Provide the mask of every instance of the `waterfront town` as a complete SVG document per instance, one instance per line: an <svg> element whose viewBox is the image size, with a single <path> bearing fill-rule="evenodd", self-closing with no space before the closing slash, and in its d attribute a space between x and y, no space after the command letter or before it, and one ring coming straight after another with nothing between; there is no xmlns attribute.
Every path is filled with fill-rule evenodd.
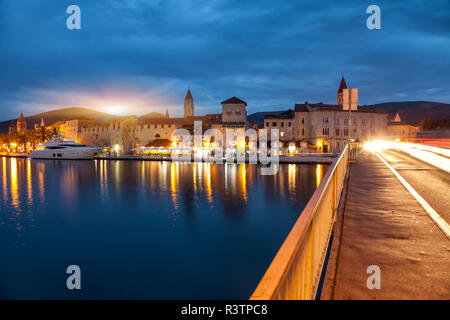
<svg viewBox="0 0 450 320"><path fill-rule="evenodd" d="M389 137L404 140L416 137L417 127L402 123L398 113L393 121L388 122L388 115L386 111L366 106L357 106L357 89L349 89L343 76L336 92L336 104L312 103L307 102L296 104L291 108L278 114L266 114L262 127L247 118L247 102L235 96L221 102L221 113L201 115L196 115L193 94L189 89L184 99L184 117L174 118L166 111L164 117L150 118L139 122L138 116L126 116L117 121L113 121L107 124L98 123L94 120L81 117L65 121L59 121L46 126L45 119L41 118L41 123L35 126L33 131L28 130L27 121L21 113L16 124L12 123L9 128L9 140L3 143L3 151L20 150L24 152L32 150L36 144L49 140L53 135L58 134L84 145L102 147L105 154L118 156L136 153L145 154L157 154L170 152L172 148L177 147L180 141L174 139L173 134L177 129L185 129L192 133L194 132L194 122L201 121L202 133L209 129L216 129L225 137L230 136L235 137L230 141L214 141L214 137L203 139L201 147L210 149L223 148L235 148L242 152L248 148L249 140L244 138L247 129L275 129L279 131L280 154L292 156L311 153L336 154L342 151L348 141L356 141L361 142ZM353 96L353 101L345 102Z"/></svg>
<svg viewBox="0 0 450 320"><path fill-rule="evenodd" d="M128 316L137 308L119 302L137 299L147 314L163 314L165 319L295 319L308 306L323 314L318 303L297 303L293 300L450 300L450 84L448 80L450 44L448 28L450 1L415 1L414 5L387 0L375 4L353 1L323 3L300 0L272 1L106 0L74 1L0 1L0 112L0 300L32 300L35 315L38 300L76 300L78 311L81 300L114 301L101 304L102 315L107 309L116 313L122 304ZM398 304L399 311L416 313L423 303ZM333 303L333 314L339 314L340 303ZM377 305L374 312L393 313ZM349 312L349 303L343 303L343 314ZM271 300L290 300L286 304Z"/></svg>

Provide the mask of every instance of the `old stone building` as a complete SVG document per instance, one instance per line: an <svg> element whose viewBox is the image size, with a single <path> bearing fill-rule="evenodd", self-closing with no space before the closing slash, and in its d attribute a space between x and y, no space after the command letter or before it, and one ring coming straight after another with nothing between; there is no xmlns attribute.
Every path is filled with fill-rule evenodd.
<svg viewBox="0 0 450 320"><path fill-rule="evenodd" d="M282 143L282 147L286 148L290 144L294 144L299 148L302 141L315 146L316 151L323 152L338 152L342 150L347 142L351 140L362 141L377 139L385 136L387 128L387 118L388 114L384 111L365 106L355 106L356 110L347 110L343 102L343 96L344 90L348 90L347 85L344 78L342 78L337 93L337 105L319 103L311 104L307 102L303 104L296 104L294 110L290 110L278 115L269 115L265 117L264 127L268 129L275 128L280 131L280 140Z"/></svg>
<svg viewBox="0 0 450 320"><path fill-rule="evenodd" d="M246 102L234 97L222 102L222 113L218 114L209 114L202 116L194 116L194 104L192 94L188 89L184 103L184 118L171 118L166 110L165 117L159 118L149 118L140 120L135 116L124 117L119 121L115 121L106 125L100 124L96 124L93 120L85 119L75 119L64 122L60 127L60 132L66 136L80 143L93 146L102 146L109 149L110 153L123 154L129 154L133 148L153 145L157 142L164 146L170 141L175 130L180 129L186 129L189 133L194 134L194 121L201 121L202 133L210 129L217 129L222 133L224 141L215 141L213 145L222 147L227 133L234 138L230 139L230 143L237 144L238 142L234 136L243 136L248 125L246 109Z"/></svg>
<svg viewBox="0 0 450 320"><path fill-rule="evenodd" d="M405 141L416 138L417 136L418 131L419 127L408 124L402 121L399 113L396 113L395 117L394 117L393 121L389 122L388 127L388 136L390 139L397 140L401 140Z"/></svg>
<svg viewBox="0 0 450 320"><path fill-rule="evenodd" d="M17 122L17 132L20 134L25 134L25 133L27 129L27 124L22 112L21 111L19 118Z"/></svg>
<svg viewBox="0 0 450 320"><path fill-rule="evenodd" d="M194 115L194 103L192 95L190 89L189 89L185 97L184 106L184 117L186 118L195 116Z"/></svg>
<svg viewBox="0 0 450 320"><path fill-rule="evenodd" d="M221 121L223 141L224 145L225 146L230 149L236 148L242 152L245 150L245 132L248 127L247 114L247 109L246 111L247 104L246 102L236 97L231 98L221 102L222 106L222 121Z"/></svg>
<svg viewBox="0 0 450 320"><path fill-rule="evenodd" d="M202 133L210 129L215 129L223 136L220 142L212 136L203 137L203 146L235 148L242 152L248 147L245 136L246 130L251 126L247 118L247 103L236 96L221 102L222 108L221 113L198 116L194 116L194 101L189 89L184 100L184 118L171 118L167 111L164 117L156 118L139 118L135 116L123 117L118 121L112 122L106 125L98 124L88 119L76 119L65 122L61 127L60 131L68 137L86 145L103 146L118 154L128 154L136 147L156 146L159 142L162 147L172 143L173 134L176 129L184 129L193 135L195 121L201 121ZM363 141L377 139L386 135L387 125L387 113L367 106L357 106L357 89L348 89L343 76L337 91L337 104L310 103L296 104L294 108L277 115L266 115L264 122L264 129L278 129L280 133L281 148L292 150L296 152L307 149L325 153L341 151L347 142L351 140ZM349 102L349 95L353 97L354 101Z"/></svg>

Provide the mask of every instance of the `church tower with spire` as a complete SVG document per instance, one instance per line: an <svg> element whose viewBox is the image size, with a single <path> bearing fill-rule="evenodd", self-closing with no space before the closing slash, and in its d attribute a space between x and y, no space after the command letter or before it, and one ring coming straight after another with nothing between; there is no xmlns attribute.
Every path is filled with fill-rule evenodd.
<svg viewBox="0 0 450 320"><path fill-rule="evenodd" d="M184 117L186 118L194 116L194 105L193 98L189 89L185 97L184 106Z"/></svg>
<svg viewBox="0 0 450 320"><path fill-rule="evenodd" d="M19 134L24 134L26 132L27 128L26 120L25 119L22 112L21 111L19 118L17 122L17 130Z"/></svg>
<svg viewBox="0 0 450 320"><path fill-rule="evenodd" d="M341 79L341 80L337 93L337 104L338 106L342 106L343 104L343 90L348 88L347 87L345 80L343 75Z"/></svg>

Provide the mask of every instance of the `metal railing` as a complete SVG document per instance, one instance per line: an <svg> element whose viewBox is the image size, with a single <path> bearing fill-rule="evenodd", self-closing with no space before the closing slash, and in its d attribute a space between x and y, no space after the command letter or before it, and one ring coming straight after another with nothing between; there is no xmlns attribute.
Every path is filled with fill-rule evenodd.
<svg viewBox="0 0 450 320"><path fill-rule="evenodd" d="M319 186L314 193L279 250L250 299L255 300L281 300L314 299L317 292L334 223L337 216L337 210L347 171L349 160L356 160L356 152L357 144L347 144L347 145L340 155L332 164Z"/></svg>

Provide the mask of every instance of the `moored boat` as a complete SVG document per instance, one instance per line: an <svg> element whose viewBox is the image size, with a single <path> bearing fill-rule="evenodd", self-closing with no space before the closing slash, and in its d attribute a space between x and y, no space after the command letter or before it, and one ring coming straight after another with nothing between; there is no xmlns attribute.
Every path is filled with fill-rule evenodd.
<svg viewBox="0 0 450 320"><path fill-rule="evenodd" d="M61 135L55 136L50 140L44 144L38 145L36 150L30 154L30 158L35 159L63 159L72 160L93 159L98 153L98 147L90 147L73 141Z"/></svg>

